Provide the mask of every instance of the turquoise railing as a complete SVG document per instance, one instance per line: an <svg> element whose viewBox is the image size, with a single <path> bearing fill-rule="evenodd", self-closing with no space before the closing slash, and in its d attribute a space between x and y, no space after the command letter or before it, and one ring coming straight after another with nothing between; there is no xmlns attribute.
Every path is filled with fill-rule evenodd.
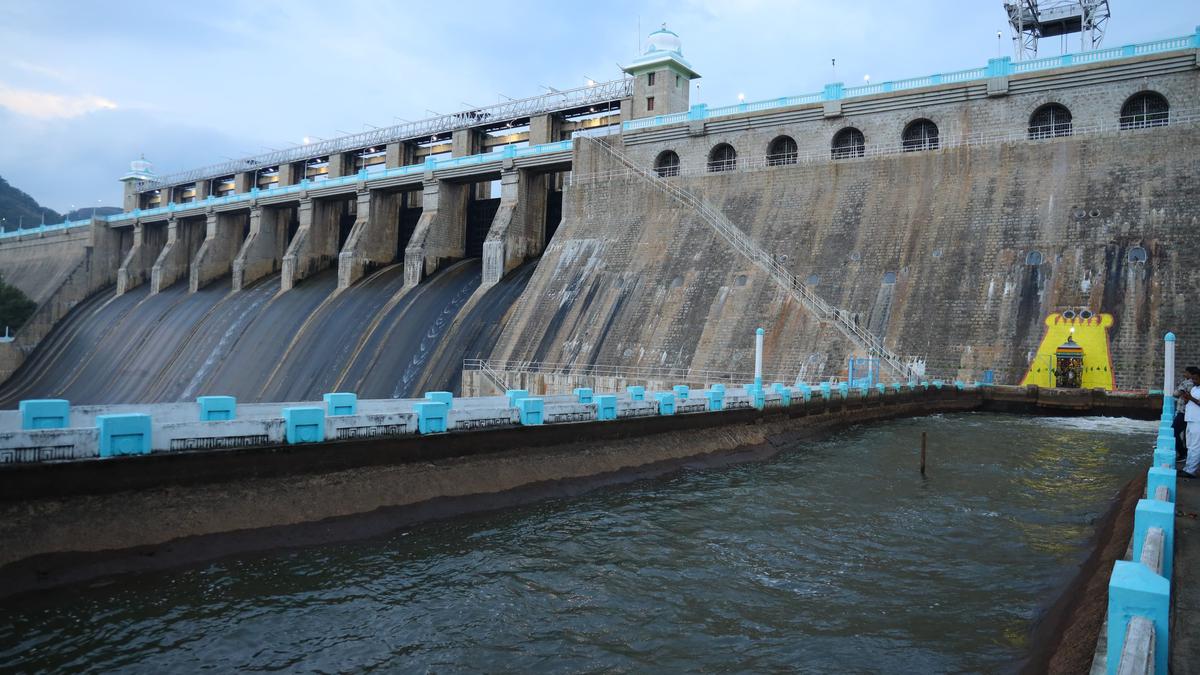
<svg viewBox="0 0 1200 675"><path fill-rule="evenodd" d="M41 225L4 232L0 232L0 238L11 238L59 231L79 227L85 226L91 223L91 219L74 221L66 221L57 224Z"/></svg>
<svg viewBox="0 0 1200 675"><path fill-rule="evenodd" d="M843 83L830 83L820 92L798 96L783 97L714 108L710 108L703 104L694 105L688 112L663 115L627 121L622 124L622 130L635 130L715 117L885 93L923 87L972 81L993 77L998 77L1178 50L1200 48L1200 26L1193 34L1149 42L1018 62L1014 62L1008 57L990 59L987 66L914 78L845 88Z"/></svg>
<svg viewBox="0 0 1200 675"><path fill-rule="evenodd" d="M572 151L573 140L555 142L518 148L514 145L505 145L491 152L461 157L441 158L427 158L424 163L369 171L365 169L351 175L321 180L304 179L297 184L263 190L255 188L248 192L216 197L210 196L202 200L184 203L172 203L165 206L116 214L100 219L109 222L118 222L141 217L147 217L211 206L216 206L288 194L313 189L351 184L359 181L418 174L426 171L499 162L507 158L517 158ZM30 233L37 230L25 229L22 233ZM15 232L6 234L15 237Z"/></svg>

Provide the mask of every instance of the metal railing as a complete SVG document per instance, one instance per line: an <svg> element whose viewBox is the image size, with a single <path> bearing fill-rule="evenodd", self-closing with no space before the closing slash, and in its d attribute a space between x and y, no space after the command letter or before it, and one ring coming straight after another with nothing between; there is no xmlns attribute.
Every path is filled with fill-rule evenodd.
<svg viewBox="0 0 1200 675"><path fill-rule="evenodd" d="M688 112L633 120L623 123L623 130L636 130L684 122L799 105L804 105L940 85L966 82L1119 59L1180 50L1200 48L1200 30L1193 34L1154 41L1019 62L1014 62L1008 57L990 59L987 66L899 80L849 87L839 83L828 84L821 92L749 102L714 108L701 104L694 105Z"/></svg>
<svg viewBox="0 0 1200 675"><path fill-rule="evenodd" d="M658 380L676 382L695 382L739 384L753 382L754 374L746 372L669 367L625 366L598 364L578 364L532 361L510 361L486 359L464 359L463 371L480 371L497 386L507 387L500 373L521 373L560 374L575 377L613 377L638 380ZM766 380L791 381L789 376L777 374L773 376L764 376Z"/></svg>
<svg viewBox="0 0 1200 675"><path fill-rule="evenodd" d="M1117 132L1133 132L1170 126L1186 126L1200 123L1200 109L1170 110L1166 120L1158 120L1140 127L1131 126L1128 120L1120 119L1110 122L1088 125L1072 125L1070 133L1053 137L1043 137L1037 129L1003 133L982 132L978 133L941 135L937 140L938 147L927 149L917 148L898 139L894 143L880 144L868 142L860 155L838 158L836 149L809 150L788 155L788 161L780 161L777 157L768 155L751 157L739 156L725 171L745 172L772 169L789 165L805 165L922 152L935 152L963 147L980 147L1027 142L1034 143L1074 137L1088 137ZM659 174L665 177L681 176L690 177L724 173L710 170L707 159L684 161ZM609 171L571 174L574 185L633 177L634 170L619 169Z"/></svg>
<svg viewBox="0 0 1200 675"><path fill-rule="evenodd" d="M137 189L141 192L165 186L188 183L258 168L303 161L367 147L378 146L397 141L412 140L458 130L608 102L630 97L632 90L632 78L624 78L573 89L557 91L452 114L444 115L327 140L166 175L139 182Z"/></svg>
<svg viewBox="0 0 1200 675"><path fill-rule="evenodd" d="M913 369L901 357L884 346L881 340L847 317L847 312L827 303L776 260L774 256L761 249L757 244L725 217L722 212L673 181L666 180L652 171L641 168L601 139L587 139L629 169L630 174L646 181L679 203L694 210L740 253L758 266L821 321L830 322L846 337L869 356L878 358L903 378L907 378Z"/></svg>
<svg viewBox="0 0 1200 675"><path fill-rule="evenodd" d="M441 158L427 157L425 163L375 170L363 169L355 173L344 176L319 180L303 179L297 184L266 189L254 188L247 192L218 197L210 196L204 199L186 203L173 203L163 206L111 215L104 218L107 222L118 222L140 217L146 217L252 200L279 196L308 190L348 185L363 181L369 181L458 167L502 162L506 158L515 159L571 151L573 147L572 139L518 148L509 144L490 152L467 156Z"/></svg>

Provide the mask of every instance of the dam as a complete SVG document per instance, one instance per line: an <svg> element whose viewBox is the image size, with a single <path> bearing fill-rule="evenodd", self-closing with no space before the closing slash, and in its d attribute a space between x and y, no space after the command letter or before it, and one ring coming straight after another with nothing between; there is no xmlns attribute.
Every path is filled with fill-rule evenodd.
<svg viewBox="0 0 1200 675"><path fill-rule="evenodd" d="M889 656L902 670L1004 670L1053 658L1083 610L1068 592L1140 559L1145 542L1085 566L1134 508L1171 509L1176 464L1163 458L1179 366L1200 359L1190 307L1200 188L1200 30L1159 40L1033 59L996 58L967 69L715 107L690 100L697 72L677 35L663 26L615 79L164 175L139 159L125 176L123 213L0 235L0 273L39 304L31 320L0 347L0 578L7 580L0 665L31 668L370 667L406 662L424 667L587 668L852 666L866 670ZM425 593L477 610L439 642L450 620ZM398 636L377 653L346 653L344 645L383 632ZM913 461L923 431L932 433L930 479ZM105 621L117 641L59 627ZM305 651L321 624L335 627L326 650ZM1146 570L1181 589L1165 556ZM850 512L864 514L841 538L826 538ZM1151 488L1159 470L1172 474L1164 499ZM263 639L283 646L278 659L251 647ZM1122 629L1139 617L1094 611ZM1109 643L1136 651L1145 642L1123 634ZM86 587L87 605L72 607L67 594ZM647 627L692 632L696 644ZM1152 625L1150 651L1169 643ZM529 617L508 626L498 613Z"/></svg>

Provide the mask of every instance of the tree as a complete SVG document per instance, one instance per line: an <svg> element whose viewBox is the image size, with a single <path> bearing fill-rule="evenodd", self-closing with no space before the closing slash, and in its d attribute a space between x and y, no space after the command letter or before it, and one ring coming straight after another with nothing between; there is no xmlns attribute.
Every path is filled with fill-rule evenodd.
<svg viewBox="0 0 1200 675"><path fill-rule="evenodd" d="M5 282L0 275L0 332L7 326L11 334L24 324L36 309L37 305L18 288Z"/></svg>

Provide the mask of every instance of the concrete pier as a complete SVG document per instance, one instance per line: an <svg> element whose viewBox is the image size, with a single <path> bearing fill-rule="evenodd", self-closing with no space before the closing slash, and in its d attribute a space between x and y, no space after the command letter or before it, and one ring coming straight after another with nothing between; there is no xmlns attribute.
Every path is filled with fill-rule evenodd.
<svg viewBox="0 0 1200 675"><path fill-rule="evenodd" d="M371 270L394 262L399 252L398 241L400 234L400 213L404 196L402 192L374 190L356 193L356 220L344 246L338 255L338 288L346 288L365 276Z"/></svg>
<svg viewBox="0 0 1200 675"><path fill-rule="evenodd" d="M473 184L438 180L423 183L422 199L423 211L404 254L405 286L415 286L425 277L435 272L449 262L465 257L467 212Z"/></svg>
<svg viewBox="0 0 1200 675"><path fill-rule="evenodd" d="M146 223L139 221L133 228L133 243L117 271L117 295L123 294L149 280L152 268L167 241L169 224L165 221Z"/></svg>
<svg viewBox="0 0 1200 675"><path fill-rule="evenodd" d="M158 293L177 281L188 276L190 267L206 237L205 218L185 217L168 220L167 239L151 270L150 279L151 294Z"/></svg>
<svg viewBox="0 0 1200 675"><path fill-rule="evenodd" d="M281 272L281 290L289 290L298 282L330 266L338 258L341 221L348 213L348 205L356 203L342 198L325 199L302 199L298 209L299 226L282 259Z"/></svg>
<svg viewBox="0 0 1200 675"><path fill-rule="evenodd" d="M486 288L500 281L504 275L516 268L526 261L540 255L546 244L546 212L549 174L535 172L531 170L509 169L501 173L501 201L483 247L482 287Z"/></svg>
<svg viewBox="0 0 1200 675"><path fill-rule="evenodd" d="M242 246L249 224L250 215L248 211L207 213L205 223L205 238L195 256L189 271L189 292L196 292L216 279L231 273L233 264Z"/></svg>
<svg viewBox="0 0 1200 675"><path fill-rule="evenodd" d="M281 207L252 207L249 213L249 228L247 236L232 264L232 289L237 291L258 280L279 270L287 242L288 226L294 210L289 206Z"/></svg>

